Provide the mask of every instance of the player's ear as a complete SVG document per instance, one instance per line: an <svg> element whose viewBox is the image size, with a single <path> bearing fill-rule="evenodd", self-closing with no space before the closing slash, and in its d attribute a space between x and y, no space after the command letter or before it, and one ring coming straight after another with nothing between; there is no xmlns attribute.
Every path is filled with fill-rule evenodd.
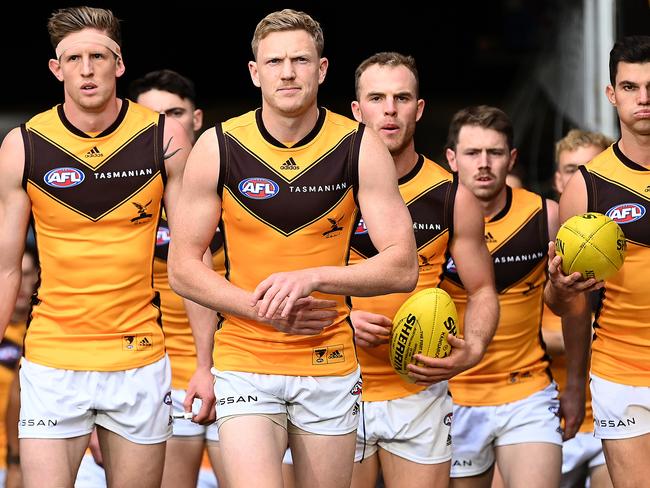
<svg viewBox="0 0 650 488"><path fill-rule="evenodd" d="M457 172L458 171L458 167L455 155L455 153L451 148L447 148L446 151L446 155L448 163L453 172Z"/></svg>
<svg viewBox="0 0 650 488"><path fill-rule="evenodd" d="M59 81L63 81L63 76L61 70L60 62L58 60L54 59L50 59L48 65L48 66L50 70Z"/></svg>
<svg viewBox="0 0 650 488"><path fill-rule="evenodd" d="M195 109L192 114L192 118L193 128L194 132L195 132L199 131L203 124L203 111L200 109Z"/></svg>
<svg viewBox="0 0 650 488"><path fill-rule="evenodd" d="M606 95L608 99L613 106L616 106L616 97L614 88L611 84L606 87L605 92L606 90Z"/></svg>
<svg viewBox="0 0 650 488"><path fill-rule="evenodd" d="M510 172L513 168L516 162L518 153L516 148L514 148L510 150L510 159L508 167L508 172Z"/></svg>
<svg viewBox="0 0 650 488"><path fill-rule="evenodd" d="M261 86L259 81L259 77L258 73L257 64L255 61L249 61L248 65L249 71L252 81L254 85L255 86L259 88Z"/></svg>
<svg viewBox="0 0 650 488"><path fill-rule="evenodd" d="M122 76L125 72L125 67L123 59L121 57L117 57L116 60L116 77L118 78Z"/></svg>
<svg viewBox="0 0 650 488"><path fill-rule="evenodd" d="M323 57L324 58L320 58L319 67L319 85L323 83L325 79L329 63L327 58Z"/></svg>
<svg viewBox="0 0 650 488"><path fill-rule="evenodd" d="M355 100L351 102L351 110L354 117L357 122L363 122L362 113L361 115L360 105L358 101Z"/></svg>
<svg viewBox="0 0 650 488"><path fill-rule="evenodd" d="M419 99L418 98L417 103L416 121L419 121L423 113L423 112L425 105L425 100L423 99Z"/></svg>

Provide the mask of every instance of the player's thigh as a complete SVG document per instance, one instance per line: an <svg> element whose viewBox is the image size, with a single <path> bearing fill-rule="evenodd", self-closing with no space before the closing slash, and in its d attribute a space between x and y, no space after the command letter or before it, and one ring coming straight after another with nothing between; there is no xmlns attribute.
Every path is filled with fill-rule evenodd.
<svg viewBox="0 0 650 488"><path fill-rule="evenodd" d="M613 484L607 468L607 464L603 464L594 467L589 470L589 479L591 488L613 488Z"/></svg>
<svg viewBox="0 0 650 488"><path fill-rule="evenodd" d="M500 446L496 447L497 462L506 486L533 488L555 488L559 486L561 473L562 451L561 445L547 442L532 442Z"/></svg>
<svg viewBox="0 0 650 488"><path fill-rule="evenodd" d="M184 488L196 488L197 481L205 444L204 435L199 436L174 436L167 441L162 482L162 488Z"/></svg>
<svg viewBox="0 0 650 488"><path fill-rule="evenodd" d="M225 487L225 478L223 462L219 440L217 422L207 426L205 436L208 456L212 470L217 479L219 486Z"/></svg>
<svg viewBox="0 0 650 488"><path fill-rule="evenodd" d="M491 488L493 477L495 464L492 464L487 470L479 474L471 476L467 476L451 478L449 486L452 488Z"/></svg>
<svg viewBox="0 0 650 488"><path fill-rule="evenodd" d="M446 488L449 484L450 460L434 464L423 464L411 461L386 451L380 448L379 453L380 464L386 488Z"/></svg>
<svg viewBox="0 0 650 488"><path fill-rule="evenodd" d="M332 435L322 435L310 433L290 433L289 438L294 464L294 471L297 486L308 486L312 488L322 487L327 488L346 488L350 486L352 475L356 437L356 430L346 434Z"/></svg>
<svg viewBox="0 0 650 488"><path fill-rule="evenodd" d="M603 439L603 448L607 464L608 471L614 486L622 488L643 486L647 486L650 475L650 463L648 463L648 453L650 453L650 434L645 434L640 436L622 439Z"/></svg>
<svg viewBox="0 0 650 488"><path fill-rule="evenodd" d="M379 472L379 457L376 449L372 455L363 457L363 459L359 461L355 461L353 468L352 481L350 487L353 488L375 488Z"/></svg>
<svg viewBox="0 0 650 488"><path fill-rule="evenodd" d="M219 447L227 488L254 487L282 488L283 484L282 475L282 460L287 444L287 434L286 429L277 418L281 414L271 415L262 415L248 414L229 416L219 423Z"/></svg>
<svg viewBox="0 0 650 488"><path fill-rule="evenodd" d="M165 442L150 444L138 444L102 427L98 426L97 431L103 458L104 468L106 473L107 485L111 488L115 487L134 486L141 488L155 488L160 487L165 456Z"/></svg>
<svg viewBox="0 0 650 488"><path fill-rule="evenodd" d="M76 478L80 463L89 441L90 434L66 439L40 439L24 438L20 439L21 467L23 478L23 487L28 488L41 488L45 486L72 486Z"/></svg>

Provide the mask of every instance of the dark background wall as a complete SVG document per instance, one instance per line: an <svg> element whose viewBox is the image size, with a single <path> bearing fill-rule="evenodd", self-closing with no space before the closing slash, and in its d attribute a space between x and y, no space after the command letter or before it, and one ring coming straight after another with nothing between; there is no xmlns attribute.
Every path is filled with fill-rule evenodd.
<svg viewBox="0 0 650 488"><path fill-rule="evenodd" d="M429 2L427 15L408 2L395 2L388 8L357 2L178 2L172 7L162 4L116 1L92 5L110 8L122 20L124 57L127 70L118 85L118 94L126 95L129 82L151 70L165 68L175 69L196 81L200 104L207 112L207 125L259 106L260 95L250 81L246 63L251 59L250 41L257 22L269 12L287 7L306 11L322 24L325 35L325 55L330 61L328 76L320 91L319 100L322 105L344 114L349 114L349 105L354 96L353 71L361 60L377 51L394 50L415 56L420 70L421 95L427 102L425 113L418 127L416 143L419 150L440 161L448 122L455 111L470 104L487 103L509 110L517 94L523 90L539 54L552 39L560 5L583 0L506 0L472 1ZM23 2L4 8L0 42L4 52L0 115L8 114L21 119L62 101L62 87L49 72L46 61L53 55L46 29L47 18L53 9L80 4L76 2L45 4ZM618 0L619 12L617 23L619 33L648 32L648 0ZM526 166L526 154L522 151L521 165Z"/></svg>

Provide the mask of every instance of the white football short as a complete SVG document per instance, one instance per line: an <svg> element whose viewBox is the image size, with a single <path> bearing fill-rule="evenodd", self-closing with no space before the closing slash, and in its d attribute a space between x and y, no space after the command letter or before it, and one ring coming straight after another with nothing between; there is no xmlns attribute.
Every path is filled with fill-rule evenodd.
<svg viewBox="0 0 650 488"><path fill-rule="evenodd" d="M173 436L184 437L192 436L193 437L201 437L214 442L218 441L218 431L215 423L208 425L201 425L184 418L175 417L184 413L184 408L183 403L187 392L183 389L171 389L172 409L175 416L173 424ZM198 413L201 407L201 399L195 399L193 403L192 410L194 414Z"/></svg>
<svg viewBox="0 0 650 488"><path fill-rule="evenodd" d="M559 403L556 383L552 383L545 388L521 400L497 406L464 406L454 405L452 428L452 456L451 477L466 477L479 475L487 471L495 462L495 447L514 444L542 442L562 445L562 437L558 413Z"/></svg>
<svg viewBox="0 0 650 488"><path fill-rule="evenodd" d="M362 410L357 431L357 439L355 455L355 463L365 459L376 453L379 447L395 455L420 464L438 464L448 461L451 457L451 437L450 432L452 421L452 400L448 393L447 382L441 382L417 393L401 398L384 401L362 402Z"/></svg>
<svg viewBox="0 0 650 488"><path fill-rule="evenodd" d="M650 387L631 386L612 382L591 374L592 405L594 413L594 435L600 439L621 439L634 437L650 433Z"/></svg>
<svg viewBox="0 0 650 488"><path fill-rule="evenodd" d="M91 433L95 425L99 425L137 444L153 444L166 441L172 434L171 368L166 356L152 364L123 371L76 371L53 368L34 363L23 358L20 370L21 399L19 438L71 438Z"/></svg>
<svg viewBox="0 0 650 488"><path fill-rule="evenodd" d="M215 387L217 418L219 423L228 417L239 415L285 415L289 425L307 433L323 435L341 435L355 431L358 425L359 405L362 383L359 368L347 376L324 376L320 377L275 375L230 371L219 371L213 368L213 373L216 378Z"/></svg>
<svg viewBox="0 0 650 488"><path fill-rule="evenodd" d="M594 432L578 432L575 437L563 443L563 455L562 474L568 473L582 466L586 466L589 470L597 466L605 464L605 460L601 440L594 437Z"/></svg>

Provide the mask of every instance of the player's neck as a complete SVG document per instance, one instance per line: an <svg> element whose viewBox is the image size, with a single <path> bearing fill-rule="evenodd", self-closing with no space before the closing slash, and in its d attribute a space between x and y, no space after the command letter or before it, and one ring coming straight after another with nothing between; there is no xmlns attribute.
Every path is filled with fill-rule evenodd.
<svg viewBox="0 0 650 488"><path fill-rule="evenodd" d="M73 126L82 131L88 133L101 133L112 125L117 118L123 103L121 99L113 97L104 106L91 111L83 108L68 99L64 102L63 107L66 118Z"/></svg>
<svg viewBox="0 0 650 488"><path fill-rule="evenodd" d="M621 139L618 144L620 150L626 157L638 164L650 169L650 135L642 135L631 131L623 125L621 125Z"/></svg>
<svg viewBox="0 0 650 488"><path fill-rule="evenodd" d="M486 221L491 219L502 211L505 207L507 203L507 188L505 185L500 192L493 198L488 200L480 199L479 197L479 201L483 210L483 215Z"/></svg>
<svg viewBox="0 0 650 488"><path fill-rule="evenodd" d="M269 108L263 104L262 111L262 121L266 130L272 136L277 140L289 146L299 141L309 134L316 125L319 115L319 111L318 106L314 105L298 115L293 114L287 115L280 113Z"/></svg>
<svg viewBox="0 0 650 488"><path fill-rule="evenodd" d="M401 178L409 173L414 168L417 163L419 156L415 150L413 140L411 143L398 153L391 154L396 167L397 177Z"/></svg>

